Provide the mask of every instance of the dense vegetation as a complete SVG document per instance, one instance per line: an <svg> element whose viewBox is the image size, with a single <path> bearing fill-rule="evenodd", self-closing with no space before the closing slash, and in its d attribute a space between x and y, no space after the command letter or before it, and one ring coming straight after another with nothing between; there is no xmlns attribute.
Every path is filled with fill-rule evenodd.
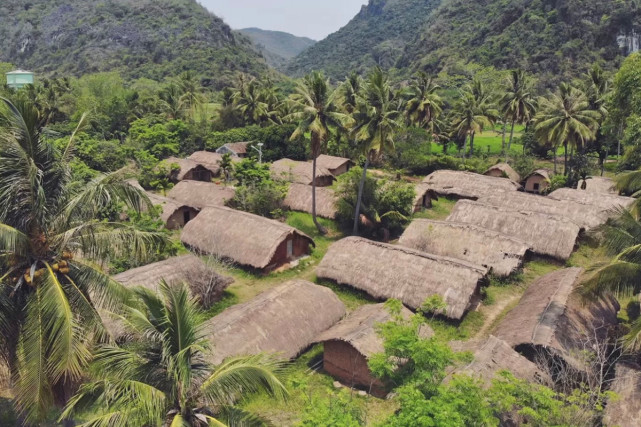
<svg viewBox="0 0 641 427"><path fill-rule="evenodd" d="M256 28L246 28L246 29L237 30L251 39L261 52L266 59L269 65L280 70L284 68L288 61L302 52L309 47L314 45L317 42L307 37L299 37L285 32L264 30Z"/></svg>

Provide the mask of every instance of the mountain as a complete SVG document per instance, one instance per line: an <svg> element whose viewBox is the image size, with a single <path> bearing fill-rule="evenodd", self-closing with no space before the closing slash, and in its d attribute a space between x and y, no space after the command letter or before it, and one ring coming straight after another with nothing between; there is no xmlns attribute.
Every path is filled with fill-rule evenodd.
<svg viewBox="0 0 641 427"><path fill-rule="evenodd" d="M238 71L260 76L269 69L260 54L246 37L234 32L219 18L209 12L195 0L1 0L0 5L0 38L4 47L0 51L0 61L10 62L18 67L32 70L40 74L63 76L117 70L127 78L147 77L158 80L190 70L203 77L205 83L218 87L229 84Z"/></svg>
<svg viewBox="0 0 641 427"><path fill-rule="evenodd" d="M264 30L257 28L246 28L246 29L237 30L251 39L265 57L270 65L276 68L280 68L290 60L302 52L309 47L314 45L316 41L306 37L299 37L285 32Z"/></svg>

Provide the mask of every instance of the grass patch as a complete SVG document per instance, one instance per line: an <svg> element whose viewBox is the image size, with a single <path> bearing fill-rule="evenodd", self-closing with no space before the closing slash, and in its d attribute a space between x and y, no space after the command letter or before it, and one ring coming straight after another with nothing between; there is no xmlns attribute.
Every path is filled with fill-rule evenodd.
<svg viewBox="0 0 641 427"><path fill-rule="evenodd" d="M315 282L320 285L331 289L345 305L350 312L364 305L378 302L364 292L347 286L340 285L334 282L327 280L316 279Z"/></svg>
<svg viewBox="0 0 641 427"><path fill-rule="evenodd" d="M432 208L421 211L414 214L414 218L423 218L433 220L443 220L447 218L456 204L456 200L455 200L442 197L437 200L432 200Z"/></svg>

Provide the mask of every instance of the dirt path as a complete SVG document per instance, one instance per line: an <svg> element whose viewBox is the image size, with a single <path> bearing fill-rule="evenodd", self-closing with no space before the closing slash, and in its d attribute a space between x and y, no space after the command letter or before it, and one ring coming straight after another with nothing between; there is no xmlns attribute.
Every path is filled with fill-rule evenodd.
<svg viewBox="0 0 641 427"><path fill-rule="evenodd" d="M503 313L505 309L519 300L521 296L520 294L513 294L489 306L479 305L479 311L483 313L485 320L484 324L475 335L476 338L482 338L489 334L494 326L498 317Z"/></svg>

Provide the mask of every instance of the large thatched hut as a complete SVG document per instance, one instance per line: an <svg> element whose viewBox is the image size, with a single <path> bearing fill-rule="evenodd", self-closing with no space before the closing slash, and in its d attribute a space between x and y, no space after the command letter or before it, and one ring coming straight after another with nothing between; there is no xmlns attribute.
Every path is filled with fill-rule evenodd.
<svg viewBox="0 0 641 427"><path fill-rule="evenodd" d="M446 220L455 222L472 224L484 228L496 231L524 242L531 248L533 252L563 260L567 260L573 252L580 230L578 225L564 218L554 217L543 213L521 210L514 210L466 200L459 200Z"/></svg>
<svg viewBox="0 0 641 427"><path fill-rule="evenodd" d="M606 210L594 205L582 203L570 200L557 200L537 195L520 192L513 192L506 194L496 194L481 198L479 202L490 205L515 210L524 210L543 213L555 217L567 218L578 225L585 230L589 230L605 223L612 214Z"/></svg>
<svg viewBox="0 0 641 427"><path fill-rule="evenodd" d="M186 206L199 209L209 206L224 206L226 202L234 197L235 191L232 187L220 185L210 182L184 180L176 184L169 192L167 196Z"/></svg>
<svg viewBox="0 0 641 427"><path fill-rule="evenodd" d="M345 315L345 306L330 289L302 280L291 280L259 295L248 302L231 307L211 319L206 326L205 332L213 347L212 354L209 361L214 364L218 364L228 357L244 355L251 355L265 352L276 353L287 359L296 357L299 353L313 343L316 337L339 321Z"/></svg>
<svg viewBox="0 0 641 427"><path fill-rule="evenodd" d="M197 251L225 258L239 264L265 271L269 271L310 253L310 246L315 243L310 237L292 227L274 220L224 207L207 207L200 212L197 217L188 223L182 232L181 239L184 244Z"/></svg>
<svg viewBox="0 0 641 427"><path fill-rule="evenodd" d="M637 427L641 425L641 368L637 364L620 362L615 365L615 378L611 385L610 390L616 393L617 396L609 399L606 406L603 421L606 426L631 427Z"/></svg>
<svg viewBox="0 0 641 427"><path fill-rule="evenodd" d="M285 158L276 161L270 166L271 174L274 179L278 179L286 181L308 185L312 185L313 181L313 167L311 162L294 161L290 159ZM336 177L328 170L317 166L316 173L316 185L320 187L331 186Z"/></svg>
<svg viewBox="0 0 641 427"><path fill-rule="evenodd" d="M283 203L283 205L291 210L300 211L310 213L312 212L312 186L296 183L292 183L289 188L287 195ZM325 187L318 187L316 190L316 214L324 218L335 219L337 212L336 206L337 198L333 189Z"/></svg>
<svg viewBox="0 0 641 427"><path fill-rule="evenodd" d="M605 342L617 323L617 313L620 307L615 298L605 297L595 302L585 303L580 295L574 291L582 273L581 268L567 268L552 272L540 278L530 285L520 300L518 305L508 313L495 330L494 334L529 359L534 360L543 355L551 355L560 357L571 367L582 369L583 363L576 356L591 350L596 341Z"/></svg>
<svg viewBox="0 0 641 427"><path fill-rule="evenodd" d="M508 276L520 267L529 248L525 242L498 232L469 224L446 221L437 221L425 219L415 219L404 232L399 241L401 245L432 254L455 258L486 267L495 275L501 277Z"/></svg>
<svg viewBox="0 0 641 427"><path fill-rule="evenodd" d="M317 167L328 170L333 175L337 177L349 171L353 163L350 159L346 158L322 154L317 157Z"/></svg>
<svg viewBox="0 0 641 427"><path fill-rule="evenodd" d="M537 169L525 178L524 189L526 192L535 193L544 193L549 187L551 183L550 174L548 170L544 169Z"/></svg>
<svg viewBox="0 0 641 427"><path fill-rule="evenodd" d="M213 176L219 176L221 171L220 164L222 160L222 155L214 152L204 151L196 151L189 156L188 159L194 162L207 168L212 171Z"/></svg>
<svg viewBox="0 0 641 427"><path fill-rule="evenodd" d="M323 364L324 370L347 386L363 388L377 396L384 396L387 390L384 383L377 378L373 376L368 366L368 360L371 356L384 352L383 341L375 329L377 325L390 321L393 318L383 302L379 304L370 304L360 307L338 323L318 336L315 341L324 343ZM425 327L421 332L426 339L434 334L429 327ZM408 320L413 313L403 306L401 315Z"/></svg>
<svg viewBox="0 0 641 427"><path fill-rule="evenodd" d="M556 200L569 200L592 205L597 206L603 209L612 209L627 208L633 205L636 199L629 197L621 196L614 194L609 194L589 192L585 190L581 190L566 188L562 188L552 192L547 196Z"/></svg>
<svg viewBox="0 0 641 427"><path fill-rule="evenodd" d="M618 194L614 180L606 177L589 177L585 180L580 180L578 188L582 189L589 192L601 194Z"/></svg>
<svg viewBox="0 0 641 427"><path fill-rule="evenodd" d="M413 203L413 212L419 212L425 209L432 207L432 200L437 198L436 194L431 190L428 185L423 183L420 183L415 186L415 197Z"/></svg>
<svg viewBox="0 0 641 427"><path fill-rule="evenodd" d="M173 230L182 228L186 224L197 216L200 211L199 209L183 204L173 199L155 194L151 193L147 193L148 196L153 205L162 207L162 212L159 214L167 229Z"/></svg>
<svg viewBox="0 0 641 427"><path fill-rule="evenodd" d="M418 309L429 296L440 295L447 304L446 316L455 319L460 319L472 304L480 282L487 272L485 268L461 260L429 254L400 246L380 243L357 237L349 237L332 244L316 271L318 277L331 280L362 290L377 299L398 299L410 308Z"/></svg>
<svg viewBox="0 0 641 427"><path fill-rule="evenodd" d="M219 155L228 154L235 158L243 158L247 157L249 148L251 143L249 142L238 142L234 143L227 143L217 149L216 151Z"/></svg>
<svg viewBox="0 0 641 427"><path fill-rule="evenodd" d="M212 178L218 175L220 170L218 166L215 167L211 165L198 163L191 159L184 159L173 157L163 160L168 166L177 165L177 169L171 171L169 178L175 183L184 180L189 180L209 182L213 179Z"/></svg>
<svg viewBox="0 0 641 427"><path fill-rule="evenodd" d="M507 163L499 163L492 166L484 172L484 175L489 176L503 178L507 178L517 183L521 181L520 175Z"/></svg>
<svg viewBox="0 0 641 427"><path fill-rule="evenodd" d="M437 195L442 196L477 200L475 199L500 191L516 191L520 189L520 185L510 180L491 176L482 175L470 172L447 170L438 170L427 176L422 182Z"/></svg>

